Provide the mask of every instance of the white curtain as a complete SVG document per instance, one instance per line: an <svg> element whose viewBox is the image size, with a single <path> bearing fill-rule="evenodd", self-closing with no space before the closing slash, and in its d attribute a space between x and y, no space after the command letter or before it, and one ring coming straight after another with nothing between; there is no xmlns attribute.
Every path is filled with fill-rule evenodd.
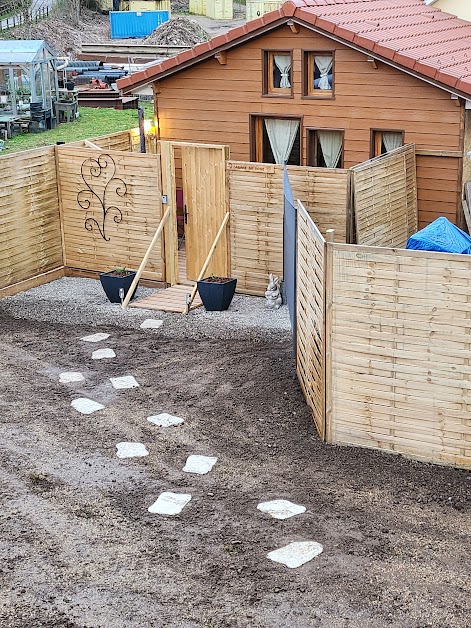
<svg viewBox="0 0 471 628"><path fill-rule="evenodd" d="M341 157L343 136L341 132L333 131L317 131L318 138L320 143L326 167L331 168L336 168Z"/></svg>
<svg viewBox="0 0 471 628"><path fill-rule="evenodd" d="M402 137L403 139L402 133L394 132L382 132L382 139L387 152L391 151L402 146Z"/></svg>
<svg viewBox="0 0 471 628"><path fill-rule="evenodd" d="M330 90L332 89L328 79L328 75L332 67L333 61L332 56L315 56L315 63L320 73L319 85L319 89L324 90Z"/></svg>
<svg viewBox="0 0 471 628"><path fill-rule="evenodd" d="M270 144L276 164L283 164L288 161L299 127L299 120L266 118L264 122L267 132Z"/></svg>
<svg viewBox="0 0 471 628"><path fill-rule="evenodd" d="M280 88L290 88L291 84L289 78L289 74L291 67L291 56L287 55L274 55L274 61L276 66L279 70L281 74Z"/></svg>

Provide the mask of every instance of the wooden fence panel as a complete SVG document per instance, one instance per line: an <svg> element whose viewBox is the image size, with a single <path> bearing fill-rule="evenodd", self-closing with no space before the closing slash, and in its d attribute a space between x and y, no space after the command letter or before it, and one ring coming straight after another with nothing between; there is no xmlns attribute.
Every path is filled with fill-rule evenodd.
<svg viewBox="0 0 471 628"><path fill-rule="evenodd" d="M355 203L354 211L356 227L356 240L358 244L374 246L405 247L408 237L417 231L418 226L417 211L417 194L415 149L414 145L408 145L354 167L351 169Z"/></svg>
<svg viewBox="0 0 471 628"><path fill-rule="evenodd" d="M0 158L0 229L2 235L0 241L0 266L2 270L0 278L0 290L62 266L63 264L61 233L54 146L18 153Z"/></svg>
<svg viewBox="0 0 471 628"><path fill-rule="evenodd" d="M471 261L470 257L430 252L380 249L335 244L333 254L332 366L332 422L328 439L335 443L350 444L398 452L430 461L471 468Z"/></svg>
<svg viewBox="0 0 471 628"><path fill-rule="evenodd" d="M297 321L296 354L297 374L307 402L312 410L314 420L319 434L324 440L325 434L325 332L324 327L325 305L325 241L320 232L300 202L298 208L297 231L297 296L296 303Z"/></svg>
<svg viewBox="0 0 471 628"><path fill-rule="evenodd" d="M283 269L283 166L254 163L228 161L227 165L231 219L231 275L238 278L238 292L257 295L263 295L266 289L269 272L282 277ZM300 199L311 217L322 231L333 228L335 232L336 241L345 242L347 209L349 198L349 175L348 170L300 167L289 166L288 171L294 199Z"/></svg>
<svg viewBox="0 0 471 628"><path fill-rule="evenodd" d="M88 141L103 149L109 150L132 151L132 130L128 131L124 131L102 136L91 138ZM67 146L81 147L85 147L83 139L76 142L68 143Z"/></svg>
<svg viewBox="0 0 471 628"><path fill-rule="evenodd" d="M92 271L106 271L118 266L125 266L134 269L138 267L159 224L162 215L160 163L159 157L115 151L96 151L90 148L83 149L65 145L57 147L64 235L65 260L66 266ZM165 273L162 242L154 248L143 276L147 279L163 281ZM102 203L109 210L104 214Z"/></svg>

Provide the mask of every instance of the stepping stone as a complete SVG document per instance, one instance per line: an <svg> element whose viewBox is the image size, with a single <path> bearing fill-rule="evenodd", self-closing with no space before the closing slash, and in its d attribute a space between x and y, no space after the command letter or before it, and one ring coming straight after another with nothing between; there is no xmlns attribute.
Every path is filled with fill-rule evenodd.
<svg viewBox="0 0 471 628"><path fill-rule="evenodd" d="M109 348L102 348L104 349L99 349L92 352L92 359L94 360L108 358L112 358L116 357L116 355L113 349Z"/></svg>
<svg viewBox="0 0 471 628"><path fill-rule="evenodd" d="M281 548L268 553L267 556L270 560L283 564L290 568L297 568L313 559L315 557L322 553L323 549L322 545L313 541L309 541L307 542L293 542Z"/></svg>
<svg viewBox="0 0 471 628"><path fill-rule="evenodd" d="M132 388L140 386L133 376L122 376L120 377L110 378L113 387L118 390L123 389L127 389Z"/></svg>
<svg viewBox="0 0 471 628"><path fill-rule="evenodd" d="M161 413L161 414L148 417L147 418L148 421L158 426L163 427L167 427L179 425L184 423L184 419L167 413Z"/></svg>
<svg viewBox="0 0 471 628"><path fill-rule="evenodd" d="M59 374L59 382L62 383L68 383L81 382L85 381L85 378L81 372L64 372Z"/></svg>
<svg viewBox="0 0 471 628"><path fill-rule="evenodd" d="M143 329L156 329L160 328L163 324L163 320L157 319L145 319L140 326Z"/></svg>
<svg viewBox="0 0 471 628"><path fill-rule="evenodd" d="M83 414L91 414L97 411L105 408L105 406L99 403L87 398L78 398L71 402L72 407L78 411Z"/></svg>
<svg viewBox="0 0 471 628"><path fill-rule="evenodd" d="M305 512L306 508L304 506L298 505L286 500L280 499L282 500L276 500L265 502L258 504L257 509L264 513L270 514L273 518L280 519L286 519Z"/></svg>
<svg viewBox="0 0 471 628"><path fill-rule="evenodd" d="M206 474L209 472L217 461L217 457L209 457L198 455L190 455L187 459L186 463L183 469L184 472L190 473L201 474L201 475Z"/></svg>
<svg viewBox="0 0 471 628"><path fill-rule="evenodd" d="M82 341L91 342L98 342L104 340L105 340L110 337L110 334L106 333L97 333L92 335L86 336L81 338Z"/></svg>
<svg viewBox="0 0 471 628"><path fill-rule="evenodd" d="M143 444L134 442L121 442L116 445L118 458L124 458L139 457L148 456L149 452Z"/></svg>
<svg viewBox="0 0 471 628"><path fill-rule="evenodd" d="M175 515L180 513L192 497L190 494L181 494L170 492L164 492L159 497L148 509L148 512L165 515Z"/></svg>

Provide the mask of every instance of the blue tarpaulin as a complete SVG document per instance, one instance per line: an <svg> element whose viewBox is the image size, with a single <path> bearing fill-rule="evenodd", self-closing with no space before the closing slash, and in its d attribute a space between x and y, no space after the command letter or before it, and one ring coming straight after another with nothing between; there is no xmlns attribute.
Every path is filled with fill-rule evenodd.
<svg viewBox="0 0 471 628"><path fill-rule="evenodd" d="M471 237L454 225L446 217L440 217L426 227L409 238L406 247L408 249L467 254L471 254Z"/></svg>

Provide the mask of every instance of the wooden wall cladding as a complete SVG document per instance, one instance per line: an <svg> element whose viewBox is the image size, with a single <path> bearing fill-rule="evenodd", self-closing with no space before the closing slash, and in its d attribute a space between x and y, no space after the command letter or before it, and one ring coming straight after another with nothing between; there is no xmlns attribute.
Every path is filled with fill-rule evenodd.
<svg viewBox="0 0 471 628"><path fill-rule="evenodd" d="M0 264L2 271L0 278L0 289L25 280L63 265L60 221L54 146L40 149L22 152L0 158L0 225L2 236L0 240Z"/></svg>
<svg viewBox="0 0 471 628"><path fill-rule="evenodd" d="M332 400L331 442L393 451L429 461L471 468L471 425L469 400L471 396L471 262L470 257L430 252L382 249L335 244L333 253L332 324L326 335L332 339Z"/></svg>
<svg viewBox="0 0 471 628"><path fill-rule="evenodd" d="M160 167L160 159L155 156L147 156L117 151L97 151L89 148L83 149L64 145L57 147L60 178L60 192L64 237L65 264L70 267L91 271L106 271L118 266L125 266L132 269L137 269L158 226L162 215ZM154 249L143 275L144 279L164 280L165 274L162 243L158 243ZM104 221L102 205L106 185L105 206L109 209Z"/></svg>
<svg viewBox="0 0 471 628"><path fill-rule="evenodd" d="M352 185L354 192L354 211L356 230L356 243L372 246L405 247L408 238L418 230L415 146L407 145L352 168Z"/></svg>
<svg viewBox="0 0 471 628"><path fill-rule="evenodd" d="M267 286L269 272L282 277L283 271L283 166L229 161L227 165L229 190L231 245L231 275L238 278L238 291L249 294L263 295ZM349 171L339 169L335 170L289 166L288 171L294 199L300 199L311 217L318 225L322 232L333 227L337 241L345 242L346 232L347 208L349 196Z"/></svg>
<svg viewBox="0 0 471 628"><path fill-rule="evenodd" d="M321 438L325 438L325 330L324 326L325 286L324 274L325 270L325 240L305 209L299 204L297 223L297 289L296 310L297 314L296 327L296 363L298 377L307 402L312 411L317 430Z"/></svg>

